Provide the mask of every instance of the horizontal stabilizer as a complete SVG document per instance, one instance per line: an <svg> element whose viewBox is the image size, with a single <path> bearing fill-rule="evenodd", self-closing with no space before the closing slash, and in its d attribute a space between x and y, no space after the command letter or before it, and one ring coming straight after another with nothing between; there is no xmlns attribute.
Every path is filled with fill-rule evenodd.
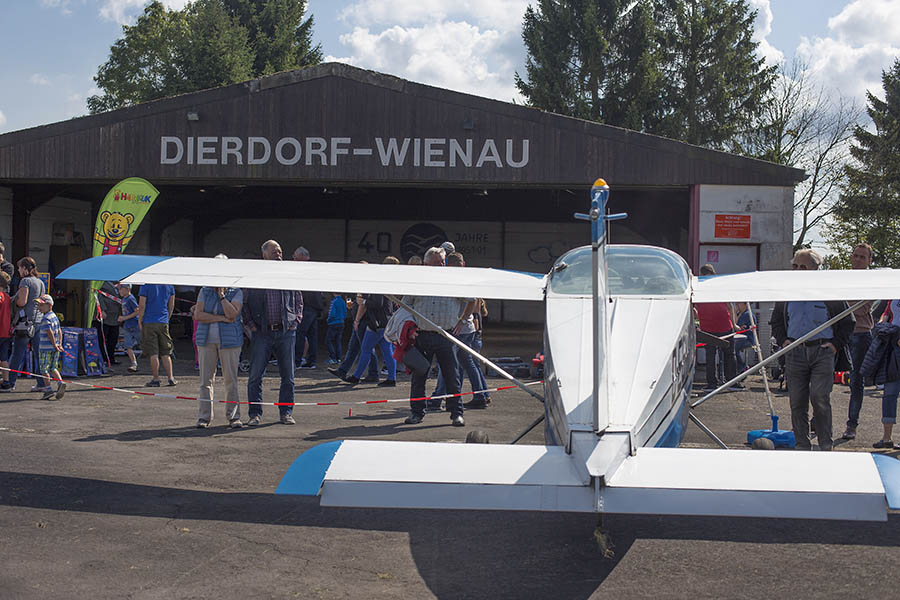
<svg viewBox="0 0 900 600"><path fill-rule="evenodd" d="M886 496L896 502L900 477L894 470L900 465L896 459L851 452L772 451L642 448L618 469L601 492L602 511L612 513L765 517L886 521ZM897 463L879 468L875 459L883 459ZM890 471L896 479L892 483L885 474Z"/></svg>
<svg viewBox="0 0 900 600"><path fill-rule="evenodd" d="M474 444L369 441L354 440L322 444L309 450L296 459L283 478L275 493L286 494L321 495L321 504L327 506L410 508L440 508L591 512L595 510L587 473L580 475L570 455L558 446L525 446Z"/></svg>
<svg viewBox="0 0 900 600"><path fill-rule="evenodd" d="M762 302L813 300L846 300L861 299L878 300L895 298L900 287L900 269L871 269L867 270L834 270L812 271L795 270L763 271L694 278L692 300L697 303L739 301Z"/></svg>
<svg viewBox="0 0 900 600"><path fill-rule="evenodd" d="M57 278L106 281L124 281L135 284L145 283L202 286L385 294L542 301L544 296L545 275L479 267L454 268L305 261L288 261L123 255L107 255L84 260L64 270Z"/></svg>

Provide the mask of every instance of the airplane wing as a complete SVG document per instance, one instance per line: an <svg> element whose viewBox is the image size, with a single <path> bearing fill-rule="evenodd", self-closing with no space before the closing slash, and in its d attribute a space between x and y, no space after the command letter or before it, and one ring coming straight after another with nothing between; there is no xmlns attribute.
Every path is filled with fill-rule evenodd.
<svg viewBox="0 0 900 600"><path fill-rule="evenodd" d="M545 275L489 268L468 267L462 268L442 268L419 266L299 261L282 261L127 255L105 255L84 260L68 268L57 276L61 279L120 281L136 284L150 283L180 285L274 289L426 296L472 297L494 299L542 301L544 297Z"/></svg>
<svg viewBox="0 0 900 600"><path fill-rule="evenodd" d="M813 300L813 301L863 299L878 300L897 298L900 293L900 269L873 269L869 270L836 270L814 271L793 270L789 271L763 271L700 277L694 277L692 284L692 299L695 303L740 301L761 302Z"/></svg>
<svg viewBox="0 0 900 600"><path fill-rule="evenodd" d="M553 511L864 520L886 520L886 507L900 509L900 461L885 456L846 452L819 453L792 451L762 451L644 448L627 457L599 489L593 486L587 472L598 473L606 466L594 464L602 453L593 453L585 464L559 446L526 446L370 441L336 441L317 445L297 458L278 485L277 494L320 495L323 506Z"/></svg>

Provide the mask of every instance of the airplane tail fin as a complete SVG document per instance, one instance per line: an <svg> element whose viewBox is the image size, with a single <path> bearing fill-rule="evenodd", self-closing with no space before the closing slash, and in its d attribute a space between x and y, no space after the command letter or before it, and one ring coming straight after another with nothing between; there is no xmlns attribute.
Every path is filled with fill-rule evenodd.
<svg viewBox="0 0 900 600"><path fill-rule="evenodd" d="M316 446L299 456L287 471L275 493L282 494L320 495L324 506L404 508L437 508L587 512L594 512L594 498L587 473L579 474L571 457L562 447L474 444L371 441L354 440L329 442Z"/></svg>

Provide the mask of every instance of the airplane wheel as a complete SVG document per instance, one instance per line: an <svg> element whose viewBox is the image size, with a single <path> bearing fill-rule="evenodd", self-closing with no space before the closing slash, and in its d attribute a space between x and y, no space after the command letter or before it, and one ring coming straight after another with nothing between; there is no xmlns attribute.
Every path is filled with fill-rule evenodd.
<svg viewBox="0 0 900 600"><path fill-rule="evenodd" d="M466 439L466 443L473 443L486 444L490 443L488 435L485 431L481 430L473 430L468 433Z"/></svg>

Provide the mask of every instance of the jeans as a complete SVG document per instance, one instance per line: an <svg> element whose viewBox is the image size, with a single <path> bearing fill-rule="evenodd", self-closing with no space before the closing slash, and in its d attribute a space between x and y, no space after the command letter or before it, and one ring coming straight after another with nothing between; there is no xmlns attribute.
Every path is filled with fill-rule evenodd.
<svg viewBox="0 0 900 600"><path fill-rule="evenodd" d="M478 392L487 388L483 373L471 355L454 344L453 349L459 367L456 372L457 386L461 392L464 375L468 377L473 392ZM440 396L445 394L446 386L443 371L439 371L436 389L432 396ZM475 332L457 335L459 340L468 346L474 348ZM480 401L486 401L485 395L481 393L473 394L473 399ZM433 403L439 405L438 400Z"/></svg>
<svg viewBox="0 0 900 600"><path fill-rule="evenodd" d="M855 429L858 425L858 421L864 394L864 379L859 372L866 353L873 338L871 332L859 332L852 335L850 343L852 366L849 379L850 395L850 400L849 404L847 426Z"/></svg>
<svg viewBox="0 0 900 600"><path fill-rule="evenodd" d="M898 394L900 396L900 380L885 382L882 403L882 424L896 424Z"/></svg>
<svg viewBox="0 0 900 600"><path fill-rule="evenodd" d="M832 411L830 399L834 378L835 353L829 348L821 346L808 346L802 345L788 353L786 359L787 378L791 411L792 427L795 436L797 448L803 450L812 448L809 436L809 406L811 403L820 450L831 450L833 446L832 439Z"/></svg>
<svg viewBox="0 0 900 600"><path fill-rule="evenodd" d="M456 357L453 351L453 344L439 333L430 331L420 331L416 341L416 347L429 363L435 356L443 373L456 373L458 369ZM425 397L425 385L427 377L427 371L422 375L414 371L412 375L410 408L413 415L423 416L425 411L425 401L413 401L413 399ZM463 408L458 396L445 399L446 406L452 417L463 415ZM455 377L449 377L445 382L448 394L459 394L459 385Z"/></svg>
<svg viewBox="0 0 900 600"><path fill-rule="evenodd" d="M326 344L328 351L330 360L337 362L341 361L342 351L342 337L345 325L343 322L338 324L332 324L328 325L326 335Z"/></svg>
<svg viewBox="0 0 900 600"><path fill-rule="evenodd" d="M347 352L342 363L338 366L338 371L344 374L348 373L354 362L359 355L361 347L361 341L364 334L364 330L352 330L348 345ZM371 358L368 362L368 377L376 380L379 376L377 361L373 348L371 352Z"/></svg>
<svg viewBox="0 0 900 600"><path fill-rule="evenodd" d="M269 357L274 352L278 365L281 381L278 398L280 415L284 416L292 414L294 398L294 364L295 330L266 332L257 331L253 333L251 341L251 363L248 381L248 401L255 404L249 404L248 413L250 418L262 415L262 405L258 404L262 398L262 379L265 373Z"/></svg>
<svg viewBox="0 0 900 600"><path fill-rule="evenodd" d="M380 348L385 366L388 370L388 380L396 380L396 362L393 357L392 352L393 351L392 344L384 338L384 327L375 331L367 327L362 340L360 355L361 357L353 374L355 377L360 378L368 365L373 361L375 356L374 349L376 345Z"/></svg>
<svg viewBox="0 0 900 600"><path fill-rule="evenodd" d="M301 359L305 359L308 364L315 364L318 350L318 319L319 313L316 311L304 311L302 320L296 331L296 347L299 351L296 360L296 366L300 365ZM303 354L305 345L304 342L308 342L309 347L304 358Z"/></svg>
<svg viewBox="0 0 900 600"><path fill-rule="evenodd" d="M747 369L747 365L744 359L744 350L747 348L752 347L753 343L751 337L753 332L749 332L745 334L742 334L748 337L735 340L735 355L737 371L741 373Z"/></svg>
<svg viewBox="0 0 900 600"><path fill-rule="evenodd" d="M29 341L33 350L38 349L38 344L37 337L33 338L14 336L11 356L9 366L11 370L9 376L9 384L11 388L15 386L19 374L16 370L25 371L25 360L28 349ZM34 356L33 363L36 367L38 363L38 358Z"/></svg>
<svg viewBox="0 0 900 600"><path fill-rule="evenodd" d="M729 381L735 377L736 371L734 344L734 336L727 338L728 346L722 348L709 344L706 347L706 375L708 387L719 387L718 379L716 371L716 364L717 358L724 363L724 382ZM716 333L710 332L710 335L721 337L729 334L732 332L722 332Z"/></svg>

